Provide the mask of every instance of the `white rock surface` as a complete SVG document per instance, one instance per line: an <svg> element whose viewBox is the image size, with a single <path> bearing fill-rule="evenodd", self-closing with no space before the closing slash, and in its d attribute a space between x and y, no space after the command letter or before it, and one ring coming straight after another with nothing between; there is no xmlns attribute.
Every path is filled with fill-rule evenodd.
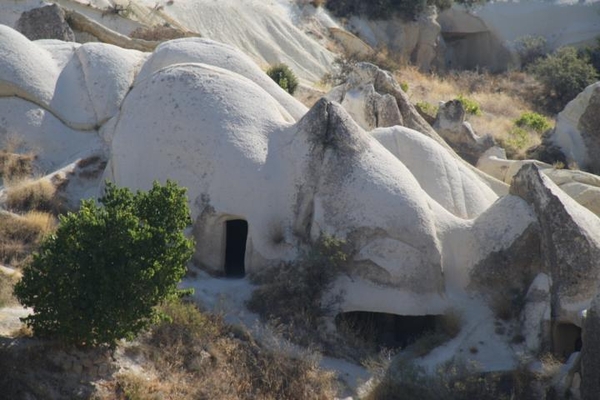
<svg viewBox="0 0 600 400"><path fill-rule="evenodd" d="M306 107L289 95L262 71L250 58L234 48L225 44L206 39L198 39L194 38L169 41L159 45L149 58L137 77L138 81L147 77L161 68L178 63L201 63L223 68L243 76L257 83L281 104L295 120L300 119L307 111Z"/></svg>
<svg viewBox="0 0 600 400"><path fill-rule="evenodd" d="M461 218L470 219L482 213L499 197L469 169L453 156L437 142L416 131L398 126L388 128L379 128L370 133L401 161L412 173L426 192L449 212Z"/></svg>

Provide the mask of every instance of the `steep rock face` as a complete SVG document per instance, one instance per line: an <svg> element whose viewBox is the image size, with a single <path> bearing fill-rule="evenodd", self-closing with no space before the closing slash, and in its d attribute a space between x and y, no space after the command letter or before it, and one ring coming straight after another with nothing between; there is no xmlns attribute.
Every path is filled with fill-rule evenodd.
<svg viewBox="0 0 600 400"><path fill-rule="evenodd" d="M16 24L17 30L31 40L48 39L55 39L65 41L75 41L75 36L65 19L64 11L56 4L46 6L23 12Z"/></svg>
<svg viewBox="0 0 600 400"><path fill-rule="evenodd" d="M600 170L600 161L597 156L600 151L600 82L589 86L573 100L569 102L563 111L558 114L556 126L549 139L554 144L560 148L565 155L569 164L574 162L583 169L597 174Z"/></svg>
<svg viewBox="0 0 600 400"><path fill-rule="evenodd" d="M585 308L596 294L600 275L600 220L593 213L574 201L539 171L535 165L530 164L523 167L514 177L511 187L511 193L525 199L534 209L540 226L541 238L541 250L543 269L552 278L552 316L554 321L580 324L579 312Z"/></svg>
<svg viewBox="0 0 600 400"><path fill-rule="evenodd" d="M388 48L403 59L411 62L425 72L443 66L440 62L443 51L439 36L441 28L437 20L437 13L435 7L430 7L414 21L407 21L399 17L395 17L385 20L364 20L357 17L350 18L349 23L351 30L356 31L361 38L374 48L383 47Z"/></svg>
<svg viewBox="0 0 600 400"><path fill-rule="evenodd" d="M433 127L440 136L444 138L448 143L460 156L471 164L475 164L485 151L494 145L494 141L492 137L488 135L481 137L475 134L470 124L464 120L466 113L462 104L459 100L453 100L444 103L439 106L438 113L434 122Z"/></svg>
<svg viewBox="0 0 600 400"><path fill-rule="evenodd" d="M441 26L441 34L446 45L445 62L445 67L455 69L470 69L483 68L493 71L503 71L510 65L515 63L514 57L495 31L489 28L484 20L474 13L465 11L457 7L453 7L440 13L438 20Z"/></svg>

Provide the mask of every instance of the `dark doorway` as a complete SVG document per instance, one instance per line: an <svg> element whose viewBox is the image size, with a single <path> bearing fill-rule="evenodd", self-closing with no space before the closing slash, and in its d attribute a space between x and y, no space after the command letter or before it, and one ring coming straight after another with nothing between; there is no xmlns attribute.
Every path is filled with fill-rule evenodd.
<svg viewBox="0 0 600 400"><path fill-rule="evenodd" d="M369 341L374 340L377 345L381 348L404 348L413 343L421 337L426 334L434 332L438 329L438 322L439 316L433 315L409 316L404 316L386 313L356 311L338 314L335 319L337 328L343 332L351 333L357 337Z"/></svg>
<svg viewBox="0 0 600 400"><path fill-rule="evenodd" d="M574 352L581 350L582 344L582 329L574 324L566 323L556 323L554 330L554 351L555 355L565 360Z"/></svg>
<svg viewBox="0 0 600 400"><path fill-rule="evenodd" d="M247 221L239 219L226 221L226 239L225 262L224 268L226 276L240 278L245 276L245 265L244 263L245 257L247 236L248 232L248 225Z"/></svg>

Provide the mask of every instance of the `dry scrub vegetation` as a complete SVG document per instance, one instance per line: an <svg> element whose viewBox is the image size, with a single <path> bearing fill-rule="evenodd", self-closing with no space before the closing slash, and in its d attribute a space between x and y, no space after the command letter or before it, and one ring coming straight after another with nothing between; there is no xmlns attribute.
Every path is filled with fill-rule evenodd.
<svg viewBox="0 0 600 400"><path fill-rule="evenodd" d="M130 372L117 375L111 393L97 399L112 399L115 394L121 394L121 399L267 399L331 399L335 396L334 373L319 369L317 357L307 352L295 352L279 347L266 347L254 340L250 334L243 329L225 324L220 316L203 313L193 304L184 302L174 302L161 307L168 319L153 328L139 340L139 344L127 350L133 355L144 360L144 374Z"/></svg>
<svg viewBox="0 0 600 400"><path fill-rule="evenodd" d="M525 149L540 144L542 132L533 129L517 127L516 122L526 113L537 112L544 113L543 109L536 108L533 104L539 104L543 94L543 86L527 73L514 71L496 75L470 71L452 72L443 76L419 72L416 67L406 66L396 72L398 81L407 83L409 96L412 102L418 105L421 110L434 117L440 101L448 101L462 96L476 103L482 112L478 115L468 115L467 119L479 136L490 134L507 152L508 158L526 158Z"/></svg>

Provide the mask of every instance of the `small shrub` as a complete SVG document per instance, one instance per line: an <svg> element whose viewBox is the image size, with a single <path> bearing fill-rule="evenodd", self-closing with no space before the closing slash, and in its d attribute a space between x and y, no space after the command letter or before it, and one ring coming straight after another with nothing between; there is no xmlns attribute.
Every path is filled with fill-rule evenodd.
<svg viewBox="0 0 600 400"><path fill-rule="evenodd" d="M593 83L598 79L598 75L592 64L587 59L579 57L576 49L569 47L564 47L532 64L529 69L535 76L545 87L548 92L555 100L555 106L557 110L561 109L589 85Z"/></svg>
<svg viewBox="0 0 600 400"><path fill-rule="evenodd" d="M420 113L425 114L431 118L435 118L437 115L438 111L438 107L430 103L423 101L415 103L415 106Z"/></svg>
<svg viewBox="0 0 600 400"><path fill-rule="evenodd" d="M403 92L407 93L409 89L409 87L408 83L404 82L400 82L400 86Z"/></svg>
<svg viewBox="0 0 600 400"><path fill-rule="evenodd" d="M298 81L295 75L291 69L287 65L283 64L280 64L273 66L267 70L267 75L272 79L282 88L292 95L294 94L298 85Z"/></svg>
<svg viewBox="0 0 600 400"><path fill-rule="evenodd" d="M516 127L531 129L539 133L543 133L551 128L551 124L546 117L534 112L524 112L515 122Z"/></svg>
<svg viewBox="0 0 600 400"><path fill-rule="evenodd" d="M547 51L547 45L545 37L540 36L533 36L527 35L516 40L515 44L515 48L521 62L521 67L524 68L546 55Z"/></svg>
<svg viewBox="0 0 600 400"><path fill-rule="evenodd" d="M105 196L99 200L105 207L100 207L92 200L83 200L79 212L61 216L57 232L44 240L39 251L23 270L23 279L15 286L15 295L24 306L33 308L36 312L22 320L33 329L35 335L53 337L68 343L91 346L105 344L114 345L119 338L131 338L158 318L155 305L178 294L177 285L185 273L187 263L191 257L193 245L183 234L183 229L191 222L185 191L169 180L164 187L155 182L150 191L133 193L129 190L107 182Z"/></svg>
<svg viewBox="0 0 600 400"><path fill-rule="evenodd" d="M477 116L482 115L482 112L478 103L471 99L467 98L462 95L459 95L457 99L460 101L464 108L466 113Z"/></svg>

